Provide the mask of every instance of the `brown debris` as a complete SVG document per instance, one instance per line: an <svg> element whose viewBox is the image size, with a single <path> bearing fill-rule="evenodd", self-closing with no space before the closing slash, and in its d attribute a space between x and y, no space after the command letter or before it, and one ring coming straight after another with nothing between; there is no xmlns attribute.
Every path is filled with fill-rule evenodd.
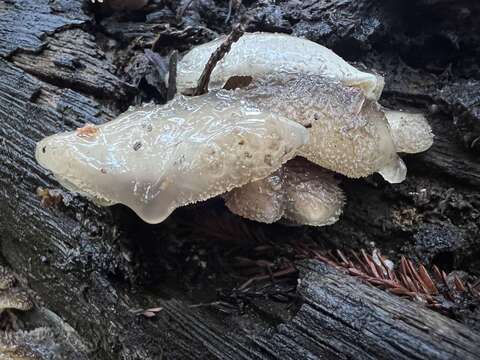
<svg viewBox="0 0 480 360"><path fill-rule="evenodd" d="M198 81L197 87L192 95L196 96L204 94L208 92L208 86L210 79L212 73L216 65L230 50L233 43L237 42L244 33L243 28L239 25L235 25L231 32L222 44L213 52L206 65Z"/></svg>
<svg viewBox="0 0 480 360"><path fill-rule="evenodd" d="M133 309L129 311L133 313L133 314L138 315L144 316L146 318L152 318L162 311L163 311L163 307L152 307L154 308L142 309Z"/></svg>
<svg viewBox="0 0 480 360"><path fill-rule="evenodd" d="M231 76L227 81L223 87L224 89L228 90L232 90L240 88L244 88L251 84L253 80L254 79L250 76Z"/></svg>
<svg viewBox="0 0 480 360"><path fill-rule="evenodd" d="M158 307L154 308L150 308L143 311L142 314L144 317L149 318L155 317L157 314L158 313L162 311L164 309L161 307Z"/></svg>
<svg viewBox="0 0 480 360"><path fill-rule="evenodd" d="M57 206L61 204L63 199L62 192L59 190L51 189L47 189L40 187L38 187L36 191L37 197L38 195L41 199L41 203L40 203L43 208L48 208Z"/></svg>
<svg viewBox="0 0 480 360"><path fill-rule="evenodd" d="M395 270L390 270L383 257L379 256L380 262L375 262L373 257L362 249L359 254L353 251L348 257L338 249L335 254L321 255L318 251L301 245L300 250L305 258L315 258L339 269L343 269L351 275L357 277L370 284L402 297L421 302L430 308L443 313L447 313L452 302L458 297L468 293L474 297L480 298L480 291L474 286L465 283L457 276L453 275L453 286L448 285L446 273L435 266L432 267L433 277L429 274L424 265L415 266L412 261L404 257L400 259L399 269Z"/></svg>
<svg viewBox="0 0 480 360"><path fill-rule="evenodd" d="M94 124L86 123L83 127L76 129L76 135L79 137L86 138L90 138L95 137L99 130Z"/></svg>

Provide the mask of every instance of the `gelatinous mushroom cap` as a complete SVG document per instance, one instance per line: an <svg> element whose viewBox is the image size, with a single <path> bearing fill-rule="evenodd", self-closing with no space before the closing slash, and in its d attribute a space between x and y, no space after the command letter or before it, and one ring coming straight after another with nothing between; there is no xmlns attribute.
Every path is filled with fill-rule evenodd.
<svg viewBox="0 0 480 360"><path fill-rule="evenodd" d="M384 112L390 126L391 132L396 149L398 152L409 153L418 153L428 150L433 144L433 136L431 128L423 114L389 110L385 110Z"/></svg>
<svg viewBox="0 0 480 360"><path fill-rule="evenodd" d="M231 49L216 66L212 73L209 85L211 89L223 87L229 78L236 76L249 76L255 79L261 78L267 75L281 77L283 73L293 73L309 75L319 75L342 83L346 85L360 88L369 99L379 99L385 82L381 76L360 71L349 64L329 49L309 40L283 34L257 32L244 34L237 42L232 45ZM219 46L224 41L225 37L220 38L194 48L188 52L178 64L177 77L177 88L183 93L189 93L196 87L201 74L211 55Z"/></svg>
<svg viewBox="0 0 480 360"><path fill-rule="evenodd" d="M270 76L255 80L248 87L231 90L237 96L264 110L270 110L297 122L308 128L310 135L309 143L299 151L299 155L325 168L353 178L365 177L378 171L389 182L396 183L405 180L406 168L397 154L385 115L376 102L367 99L359 89L346 86L327 78L315 75L293 74L283 74L281 80Z"/></svg>
<svg viewBox="0 0 480 360"><path fill-rule="evenodd" d="M329 172L303 159L297 158L290 161L277 171L264 179L236 188L224 195L227 207L234 213L243 217L260 222L272 223L283 218L297 224L317 226L329 225L339 220L345 200L342 190L338 187L337 182Z"/></svg>
<svg viewBox="0 0 480 360"><path fill-rule="evenodd" d="M229 98L226 89L191 98L179 96L164 106L149 105L125 112L115 120L94 128L54 135L37 143L36 156L38 162L53 173L60 183L69 189L87 196L104 205L119 203L129 206L145 221L151 223L161 222L177 207L207 199L247 183L266 177L295 155L297 150L308 141L308 132L304 127L283 117Z"/></svg>

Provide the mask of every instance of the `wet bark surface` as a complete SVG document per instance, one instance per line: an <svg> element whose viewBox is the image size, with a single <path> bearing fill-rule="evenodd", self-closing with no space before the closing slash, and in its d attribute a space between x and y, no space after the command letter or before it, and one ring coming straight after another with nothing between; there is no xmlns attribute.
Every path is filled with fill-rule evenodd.
<svg viewBox="0 0 480 360"><path fill-rule="evenodd" d="M474 303L452 310L455 321L317 264L300 266L302 283L297 289L295 277L249 291L238 291L238 286L250 277L237 271L238 258L267 258L275 264L295 256L295 242L309 241L323 248L379 248L394 262L401 254L444 269L468 272L473 279L480 274L480 159L480 40L479 5L465 1L388 1L358 0L257 2L253 1L153 1L144 9L126 13L115 13L81 0L8 0L0 3L0 236L3 261L23 277L48 308L66 320L81 336L92 359L220 358L258 358L321 357L412 358L412 348L427 357L442 359L478 358L479 307ZM61 205L45 208L36 193L36 188L61 188L34 160L34 143L47 135L78 127L87 122L98 124L110 120L129 106L148 101L163 102L167 96L163 81L171 50L183 51L228 32L236 22L242 22L248 31L278 31L306 37L329 47L349 61L385 74L386 86L381 102L386 106L426 112L436 138L428 153L405 157L409 172L404 184L388 185L377 176L341 182L348 198L343 218L335 225L323 228L265 226L231 216L218 199L179 210L163 223L155 226L144 224L125 207L99 208L80 197L64 192ZM136 309L163 308L150 319ZM155 64L148 60L144 49L155 50ZM342 315L365 320L353 323ZM386 341L381 353L377 341Z"/></svg>

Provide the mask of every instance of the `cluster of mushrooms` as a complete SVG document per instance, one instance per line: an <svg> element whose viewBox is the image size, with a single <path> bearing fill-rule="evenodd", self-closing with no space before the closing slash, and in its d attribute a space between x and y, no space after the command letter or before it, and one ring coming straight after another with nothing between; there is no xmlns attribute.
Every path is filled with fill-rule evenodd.
<svg viewBox="0 0 480 360"><path fill-rule="evenodd" d="M132 209L147 223L160 223L178 207L221 195L231 211L246 218L267 223L282 220L289 223L319 226L335 223L341 214L345 198L333 174L338 173L351 178L359 178L378 172L390 183L402 182L406 175L406 167L397 153L415 153L427 150L433 142L431 129L423 115L385 109L377 103L385 83L380 75L359 71L330 50L311 41L282 34L262 33L245 33L216 66L211 75L208 94L191 96L211 55L225 39L221 38L191 49L178 64L177 85L180 94L164 105L147 104L127 111L114 120L99 126L90 125L72 132L57 134L44 139L37 144L36 160L51 172L64 187L87 197L101 205L125 204Z"/></svg>

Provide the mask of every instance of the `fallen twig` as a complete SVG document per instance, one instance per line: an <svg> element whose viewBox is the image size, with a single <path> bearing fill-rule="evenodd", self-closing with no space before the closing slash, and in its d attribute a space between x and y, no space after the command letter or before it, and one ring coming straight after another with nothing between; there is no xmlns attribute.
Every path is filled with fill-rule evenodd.
<svg viewBox="0 0 480 360"><path fill-rule="evenodd" d="M167 101L172 100L175 95L177 91L176 85L177 71L178 52L175 49L171 54L169 60L169 71L168 80L167 97Z"/></svg>
<svg viewBox="0 0 480 360"><path fill-rule="evenodd" d="M208 92L208 86L210 79L212 73L217 63L230 51L232 44L239 40L244 33L244 31L241 25L235 25L231 32L222 44L213 52L205 66L205 67L200 77L196 88L193 93L194 96L202 95Z"/></svg>

